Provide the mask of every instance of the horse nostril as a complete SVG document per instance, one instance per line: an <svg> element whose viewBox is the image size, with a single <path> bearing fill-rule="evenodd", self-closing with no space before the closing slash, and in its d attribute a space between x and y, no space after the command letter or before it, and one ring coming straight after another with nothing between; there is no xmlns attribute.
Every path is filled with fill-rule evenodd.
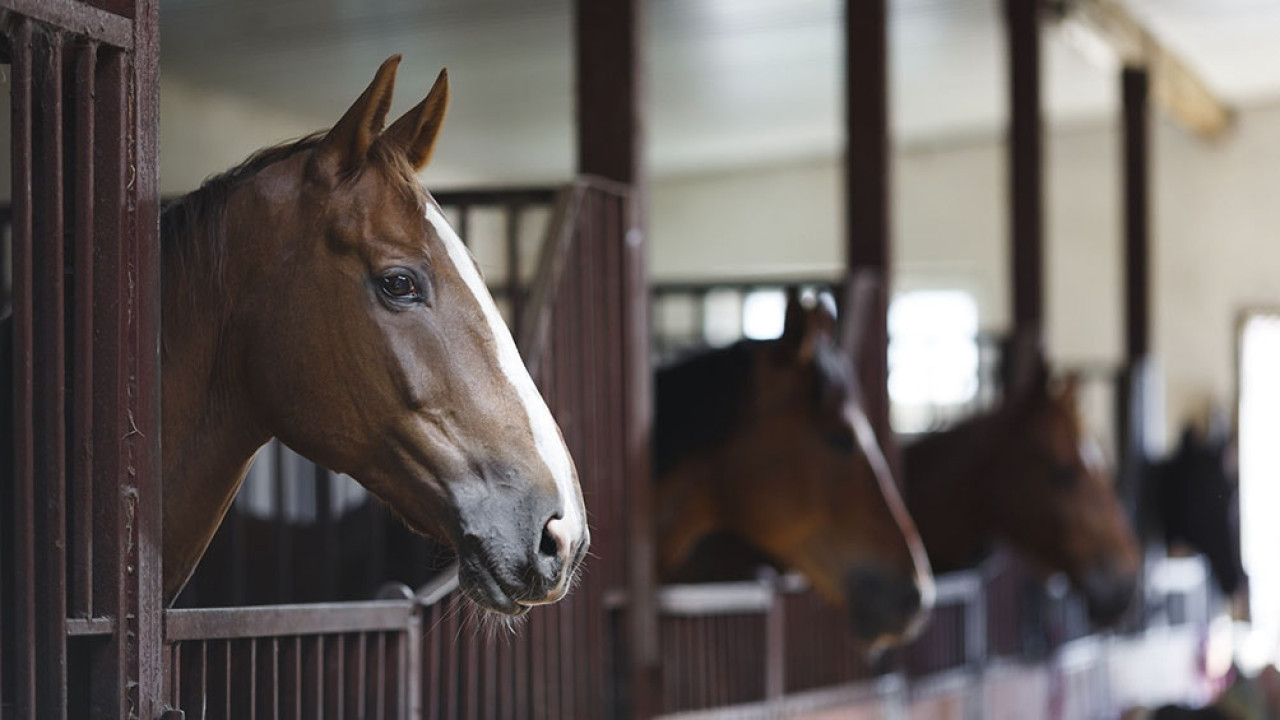
<svg viewBox="0 0 1280 720"><path fill-rule="evenodd" d="M559 517L552 517L544 527L539 546L540 553L545 557L556 558L567 561L571 547L571 541L568 537L565 526L565 521Z"/></svg>
<svg viewBox="0 0 1280 720"><path fill-rule="evenodd" d="M539 549L540 553L545 556L553 556L558 555L559 549L558 543L549 528L544 528L541 538Z"/></svg>

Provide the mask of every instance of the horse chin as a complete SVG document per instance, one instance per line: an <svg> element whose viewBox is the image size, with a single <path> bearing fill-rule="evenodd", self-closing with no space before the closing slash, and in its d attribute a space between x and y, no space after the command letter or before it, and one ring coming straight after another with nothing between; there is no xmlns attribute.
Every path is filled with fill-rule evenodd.
<svg viewBox="0 0 1280 720"><path fill-rule="evenodd" d="M848 610L852 629L858 640L866 645L870 652L877 654L892 646L908 642L918 634L928 618L929 612L922 600L922 592L913 579L901 578L889 573L858 569L851 573L848 580Z"/></svg>
<svg viewBox="0 0 1280 720"><path fill-rule="evenodd" d="M519 617L525 615L532 607L516 600L502 586L491 571L477 557L459 557L459 586L463 592L471 601L484 610L510 617Z"/></svg>
<svg viewBox="0 0 1280 720"><path fill-rule="evenodd" d="M1086 574L1080 583L1086 601L1087 611L1090 619L1094 624L1105 627L1115 624L1123 615L1132 602L1136 588L1136 575L1095 570Z"/></svg>

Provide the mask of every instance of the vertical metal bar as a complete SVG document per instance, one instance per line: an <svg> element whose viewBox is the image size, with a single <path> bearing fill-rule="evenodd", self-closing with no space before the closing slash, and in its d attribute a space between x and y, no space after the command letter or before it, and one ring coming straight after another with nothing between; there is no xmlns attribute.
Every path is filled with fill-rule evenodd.
<svg viewBox="0 0 1280 720"><path fill-rule="evenodd" d="M278 637L272 637L270 641L270 702L270 719L275 720L280 717L280 693L281 689L280 674L280 650Z"/></svg>
<svg viewBox="0 0 1280 720"><path fill-rule="evenodd" d="M15 589L17 596L14 600L14 653L11 659L15 675L13 703L18 717L35 717L37 713L36 691L37 665L36 661L35 516L34 482L36 461L34 422L33 284L32 75L32 27L30 21L18 20L13 35L12 61L13 85L11 90L13 166L13 320L14 504L13 513Z"/></svg>
<svg viewBox="0 0 1280 720"><path fill-rule="evenodd" d="M769 699L774 699L782 696L786 688L786 641L786 623L784 599L775 587L772 591L773 597L765 618L765 696Z"/></svg>
<svg viewBox="0 0 1280 720"><path fill-rule="evenodd" d="M313 639L313 657L315 665L315 672L312 678L315 707L313 712L307 713L307 717L313 717L317 720L323 720L326 716L325 692L327 663L325 653L325 636L317 634Z"/></svg>
<svg viewBox="0 0 1280 720"><path fill-rule="evenodd" d="M333 511L332 502L333 481L329 472L319 465L313 465L313 482L315 491L317 512L317 523L320 529L322 545L320 549L328 567L338 567L339 557L339 547L336 522ZM327 572L322 574L320 589L326 599L336 598L337 573Z"/></svg>
<svg viewBox="0 0 1280 720"><path fill-rule="evenodd" d="M293 720L303 720L303 653L301 636L294 636L292 644L292 671L290 680L291 684L290 694L294 709Z"/></svg>
<svg viewBox="0 0 1280 720"><path fill-rule="evenodd" d="M337 720L343 720L346 716L346 674L345 670L346 644L345 637L335 636L336 670L333 683L336 689L336 701L334 705L334 710Z"/></svg>
<svg viewBox="0 0 1280 720"><path fill-rule="evenodd" d="M168 655L169 665L167 669L169 677L169 697L182 708L182 680L181 675L185 643L176 643Z"/></svg>
<svg viewBox="0 0 1280 720"><path fill-rule="evenodd" d="M426 704L423 715L425 720L435 720L439 717L444 695L442 667L444 663L442 645L443 624L441 620L444 605L438 604L427 609L423 624L428 633L425 642L424 662L423 699ZM443 599L441 603L448 601Z"/></svg>
<svg viewBox="0 0 1280 720"><path fill-rule="evenodd" d="M272 518L271 529L275 542L273 603L285 603L294 601L289 592L291 583L289 577L292 573L292 552L285 506L285 485L293 479L288 476L287 469L293 465L286 456L289 452L279 440L273 440L274 450L271 467L270 479L272 494Z"/></svg>
<svg viewBox="0 0 1280 720"><path fill-rule="evenodd" d="M76 140L75 239L74 376L74 412L72 486L72 525L74 533L70 547L71 583L70 611L85 618L92 614L93 500L91 480L93 463L93 292L94 192L95 110L97 44L89 41L78 49L76 67Z"/></svg>
<svg viewBox="0 0 1280 720"><path fill-rule="evenodd" d="M518 637L513 645L512 652L515 667L514 674L515 715L518 720L537 716L534 710L529 680L531 655L529 649L531 640L527 631Z"/></svg>
<svg viewBox="0 0 1280 720"><path fill-rule="evenodd" d="M528 628L529 636L529 665L531 665L529 675L529 687L533 717L554 717L548 714L547 688L550 683L546 670L546 666L541 657L541 651L547 644L547 636L545 623L543 618L540 614L536 622L531 621Z"/></svg>
<svg viewBox="0 0 1280 720"><path fill-rule="evenodd" d="M232 720L233 716L233 696L232 661L232 641L228 640L223 643L225 653L223 670L224 684L223 693L225 713L224 720Z"/></svg>
<svg viewBox="0 0 1280 720"><path fill-rule="evenodd" d="M404 680L401 696L402 710L398 713L398 717L405 717L409 720L423 720L423 693L425 686L423 679L423 670L425 666L423 635L423 609L420 605L411 616L406 630L402 657L401 676Z"/></svg>
<svg viewBox="0 0 1280 720"><path fill-rule="evenodd" d="M357 702L357 713L359 717L363 717L367 707L367 640L366 633L361 632L357 636L356 696Z"/></svg>
<svg viewBox="0 0 1280 720"><path fill-rule="evenodd" d="M38 436L34 469L39 482L34 484L36 571L34 579L37 608L36 655L40 663L37 681L39 717L55 718L66 717L66 619L65 492L66 470L64 283L63 130L62 35L50 32L34 46L35 92L40 120L33 138L35 198L33 219L33 310L34 392L39 401L32 407L32 423Z"/></svg>
<svg viewBox="0 0 1280 720"><path fill-rule="evenodd" d="M465 663L461 665L462 679L461 706L462 710L461 717L473 718L476 716L476 710L480 700L479 685L479 657L480 651L478 634L474 627L465 627L464 636L459 643L464 653Z"/></svg>
<svg viewBox="0 0 1280 720"><path fill-rule="evenodd" d="M97 102L95 137L94 326L95 334L94 373L93 523L94 615L121 618L128 614L124 590L124 543L120 533L121 515L119 468L124 467L122 415L127 373L123 317L125 313L122 288L128 264L124 256L126 178L127 56L117 49L104 50L97 69ZM128 711L124 691L129 681L126 640L120 629L94 659L92 699L94 714L105 717L124 716Z"/></svg>
<svg viewBox="0 0 1280 720"><path fill-rule="evenodd" d="M375 674L375 717L381 720L386 717L386 696L387 692L386 671L386 632L378 632L377 637L377 642Z"/></svg>
<svg viewBox="0 0 1280 720"><path fill-rule="evenodd" d="M209 672L208 641L200 641L200 647L197 704L199 720L206 720L209 694Z"/></svg>
<svg viewBox="0 0 1280 720"><path fill-rule="evenodd" d="M1011 221L1012 325L1015 334L1040 332L1043 328L1043 165L1040 75L1040 0L1004 0L1009 58L1010 97L1009 176Z"/></svg>

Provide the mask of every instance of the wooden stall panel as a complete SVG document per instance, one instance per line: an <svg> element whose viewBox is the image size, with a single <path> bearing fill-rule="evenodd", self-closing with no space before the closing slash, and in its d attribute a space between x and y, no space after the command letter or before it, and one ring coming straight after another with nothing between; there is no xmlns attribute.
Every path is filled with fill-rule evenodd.
<svg viewBox="0 0 1280 720"><path fill-rule="evenodd" d="M158 243L156 217L156 3L145 0L116 3L121 13L106 12L90 3L8 0L3 3L3 28L10 53L12 207L4 210L5 289L0 327L6 402L2 422L5 467L0 468L0 705L28 717L148 714L159 693L158 549L152 543L159 520L156 458Z"/></svg>

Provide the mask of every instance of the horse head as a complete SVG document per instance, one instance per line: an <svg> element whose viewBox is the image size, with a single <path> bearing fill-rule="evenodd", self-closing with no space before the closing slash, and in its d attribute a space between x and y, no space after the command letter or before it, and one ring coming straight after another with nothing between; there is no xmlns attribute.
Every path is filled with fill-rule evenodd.
<svg viewBox="0 0 1280 720"><path fill-rule="evenodd" d="M226 249L214 267L181 261L182 251L166 252L165 395L166 441L166 594L175 595L209 540L206 516L229 503L227 493L193 486L203 458L185 451L204 442L208 414L237 409L232 427L212 433L253 449L273 435L318 464L350 475L387 503L412 529L450 542L459 554L461 587L487 609L513 615L563 596L590 540L577 472L552 415L534 385L472 257L416 175L431 157L450 95L443 71L424 100L384 130L399 56L382 64L371 84L330 131L261 154L167 211L166 236L195 228L213 192L224 196L216 228ZM217 288L206 293L202 275L218 275ZM181 237L165 237L168 246L185 242Z"/></svg>
<svg viewBox="0 0 1280 720"><path fill-rule="evenodd" d="M1184 429L1179 446L1172 457L1149 468L1166 543L1182 543L1207 556L1213 574L1223 592L1233 596L1245 579L1239 541L1238 483L1235 458L1235 443L1226 431L1218 430L1203 434L1191 425Z"/></svg>
<svg viewBox="0 0 1280 720"><path fill-rule="evenodd" d="M997 525L1017 545L1052 570L1064 572L1085 596L1091 617L1102 624L1113 622L1129 605L1138 581L1140 550L1100 448L1084 427L1077 404L1077 380L1073 377L1052 384L1047 366L1037 353L1032 371L1014 384L1013 392L997 416L1001 432L993 439L1005 445L987 474L992 489L986 498Z"/></svg>
<svg viewBox="0 0 1280 720"><path fill-rule="evenodd" d="M932 577L915 529L903 506L861 404L849 353L837 346L834 314L826 302L806 306L795 291L789 292L783 336L773 341L744 341L659 372L655 428L660 573L671 577L703 536L727 530L790 569L803 573L827 601L847 607L856 633L873 645L889 643L913 631L932 602Z"/></svg>

